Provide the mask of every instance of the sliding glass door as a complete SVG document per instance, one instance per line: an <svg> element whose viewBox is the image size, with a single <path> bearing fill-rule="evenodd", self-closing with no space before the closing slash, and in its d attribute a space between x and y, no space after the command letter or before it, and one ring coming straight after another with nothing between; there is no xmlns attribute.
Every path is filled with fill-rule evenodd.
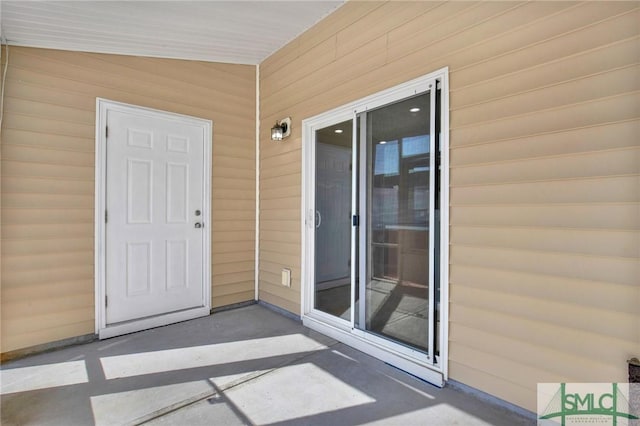
<svg viewBox="0 0 640 426"><path fill-rule="evenodd" d="M441 92L438 78L415 84L416 89L396 91L322 119L308 126L307 134L313 145L306 164L313 172L305 178L312 184L306 204L305 219L308 239L306 259L311 260L311 290L305 310L312 318L333 326L363 341L428 365L438 365L440 350L441 214L443 177L441 163Z"/></svg>
<svg viewBox="0 0 640 426"><path fill-rule="evenodd" d="M438 151L435 112L437 108L435 94L427 92L358 114L362 166L360 170L360 193L364 195L360 200L361 232L359 244L361 253L357 327L374 335L429 355L434 352L435 284L437 282L434 265L437 261L437 189Z"/></svg>

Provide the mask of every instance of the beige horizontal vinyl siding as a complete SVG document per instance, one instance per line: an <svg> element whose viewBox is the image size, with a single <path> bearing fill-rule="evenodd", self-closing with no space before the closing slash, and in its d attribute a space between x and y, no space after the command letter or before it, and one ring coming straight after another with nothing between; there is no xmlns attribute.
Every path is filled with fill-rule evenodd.
<svg viewBox="0 0 640 426"><path fill-rule="evenodd" d="M6 81L2 144L2 353L94 332L94 186L95 106L97 97L209 119L213 121L212 214L212 306L217 307L253 299L254 283L255 211L255 67L247 66L11 47Z"/></svg>
<svg viewBox="0 0 640 426"><path fill-rule="evenodd" d="M450 300L449 377L534 411L537 382L605 382L626 380L626 359L640 355L640 55L640 15L637 2L421 2L350 2L263 62L260 67L261 88L260 253L260 298L299 314L300 305L301 120L448 65L450 72ZM277 144L269 140L269 125L284 116L292 116L292 138ZM294 278L291 290L279 285L279 270L290 266Z"/></svg>

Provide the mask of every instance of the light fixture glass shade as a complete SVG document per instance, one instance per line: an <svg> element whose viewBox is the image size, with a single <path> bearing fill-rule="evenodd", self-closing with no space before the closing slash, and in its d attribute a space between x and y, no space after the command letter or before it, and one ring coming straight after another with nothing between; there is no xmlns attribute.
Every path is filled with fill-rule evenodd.
<svg viewBox="0 0 640 426"><path fill-rule="evenodd" d="M271 139L275 141L280 141L290 136L291 132L291 117L287 117L281 120L276 121L275 125L271 128Z"/></svg>
<svg viewBox="0 0 640 426"><path fill-rule="evenodd" d="M271 139L275 141L281 141L283 138L283 130L282 126L277 123L271 128Z"/></svg>

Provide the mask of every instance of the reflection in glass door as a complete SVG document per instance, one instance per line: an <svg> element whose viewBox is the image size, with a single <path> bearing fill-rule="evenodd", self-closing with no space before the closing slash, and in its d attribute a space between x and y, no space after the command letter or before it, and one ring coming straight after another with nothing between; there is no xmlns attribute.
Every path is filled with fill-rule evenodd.
<svg viewBox="0 0 640 426"><path fill-rule="evenodd" d="M434 322L437 306L435 302L437 278L434 266L437 262L437 238L436 231L439 227L436 210L438 194L437 176L438 162L436 96L429 92L359 114L360 145L363 167L360 173L361 189L360 214L361 259L356 327L376 336L393 341L411 349L426 353L431 357L435 350Z"/></svg>
<svg viewBox="0 0 640 426"><path fill-rule="evenodd" d="M352 120L340 123L315 131L315 258L314 309L351 321L351 257L352 163L353 127Z"/></svg>

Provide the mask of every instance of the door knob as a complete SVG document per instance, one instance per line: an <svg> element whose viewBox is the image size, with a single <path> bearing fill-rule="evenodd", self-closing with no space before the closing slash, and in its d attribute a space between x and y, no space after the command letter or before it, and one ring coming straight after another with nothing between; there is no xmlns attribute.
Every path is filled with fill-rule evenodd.
<svg viewBox="0 0 640 426"><path fill-rule="evenodd" d="M195 228L201 228L203 227L203 223L198 222L194 224Z"/></svg>

